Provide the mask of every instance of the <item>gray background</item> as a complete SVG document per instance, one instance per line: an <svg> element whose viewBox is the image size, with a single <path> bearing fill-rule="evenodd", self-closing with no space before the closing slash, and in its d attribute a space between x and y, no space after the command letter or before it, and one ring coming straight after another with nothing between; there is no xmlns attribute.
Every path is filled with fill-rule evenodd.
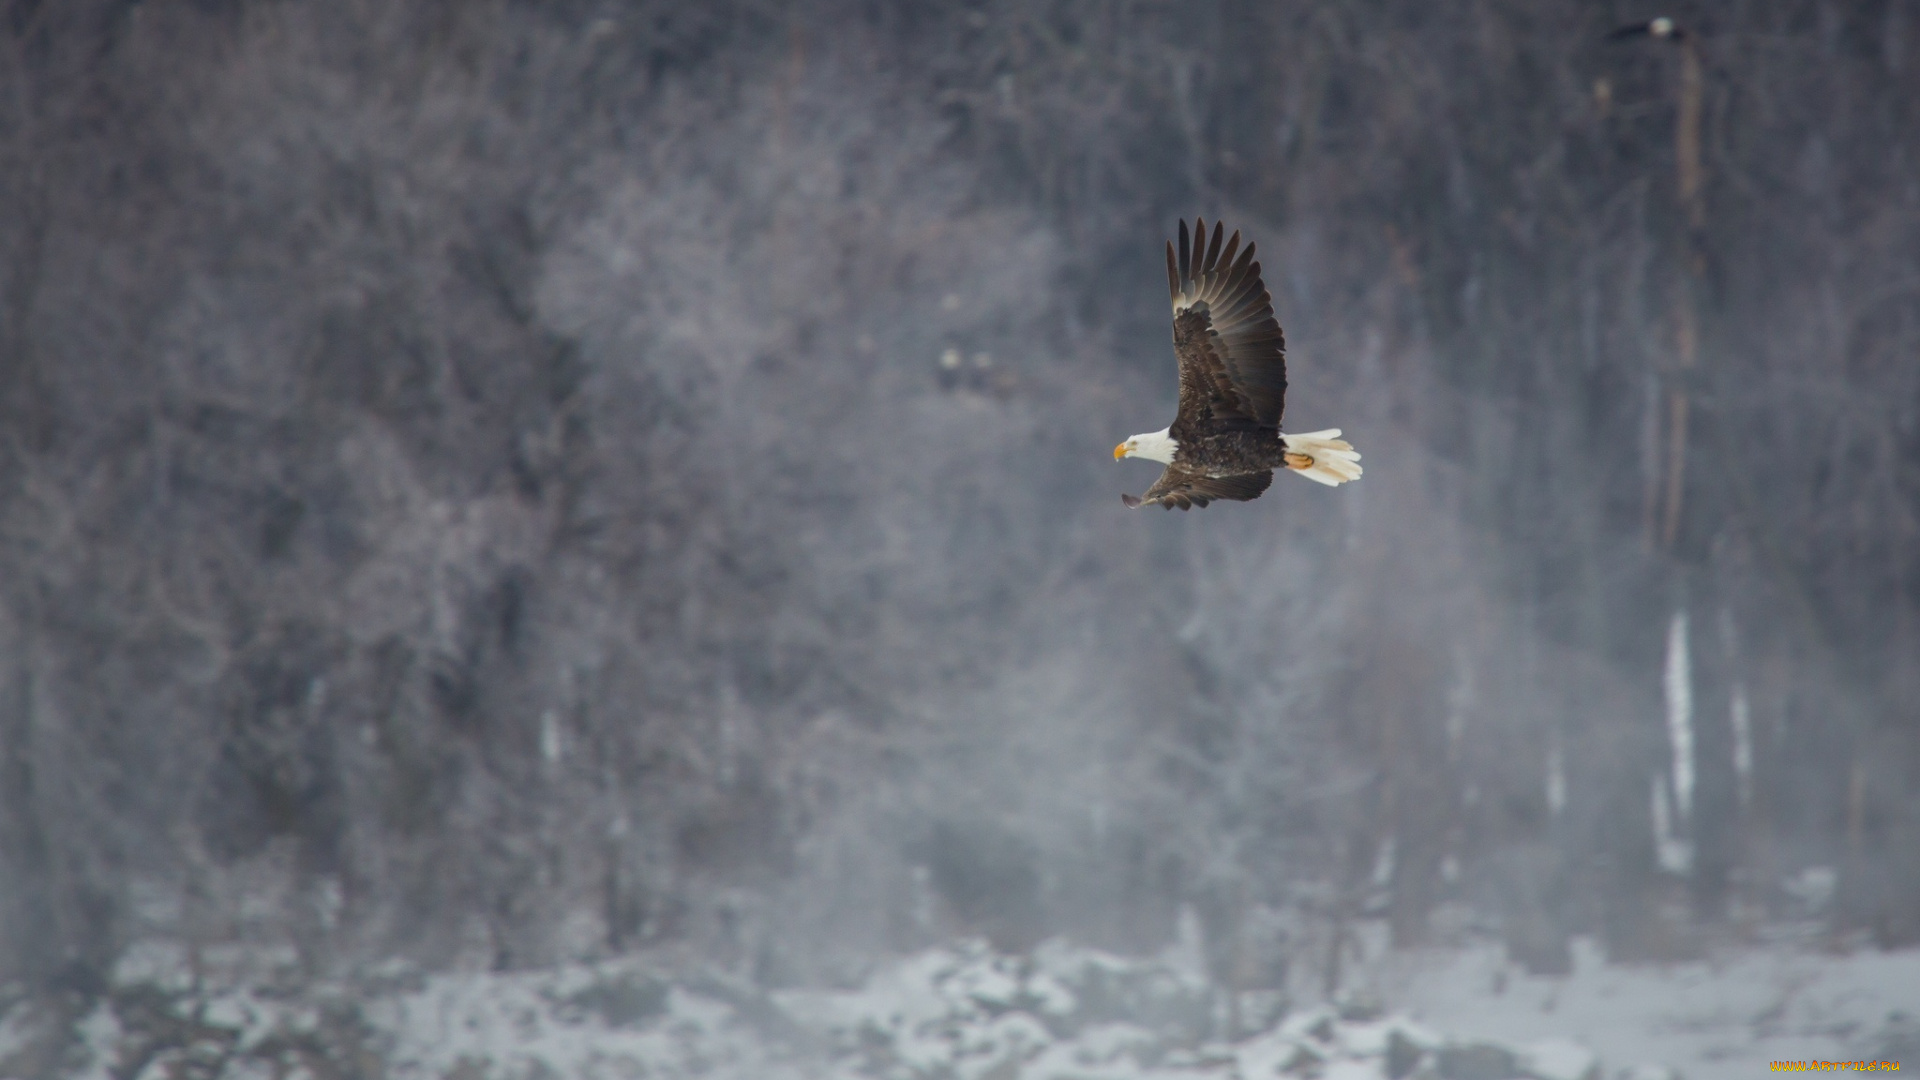
<svg viewBox="0 0 1920 1080"><path fill-rule="evenodd" d="M1531 971L1563 970L1572 934L1592 935L1613 960L1677 959L1796 918L1844 944L1920 941L1920 546L1920 16L1904 3L1743 2L1676 8L1691 44L1604 36L1655 11L1622 2L708 4L11 0L0 7L0 966L12 994L97 995L124 947L145 940L286 947L315 979L380 961L499 970L674 949L769 987L830 982L876 957L975 932L1015 951L1055 934L1122 953L1159 950L1193 909L1221 981L1337 991L1343 928L1379 918L1402 947L1478 925ZM1282 477L1260 501L1186 514L1124 511L1154 467L1108 460L1114 442L1170 420L1174 385L1160 245L1196 213L1254 239L1291 349L1290 429L1346 428L1368 475L1336 491ZM1681 133L1687 47L1699 58L1697 138Z"/></svg>

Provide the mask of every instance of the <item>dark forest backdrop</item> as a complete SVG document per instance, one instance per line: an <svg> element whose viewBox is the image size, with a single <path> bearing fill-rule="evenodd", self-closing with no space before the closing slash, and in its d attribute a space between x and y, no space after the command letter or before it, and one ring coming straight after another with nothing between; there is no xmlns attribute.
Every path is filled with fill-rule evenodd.
<svg viewBox="0 0 1920 1080"><path fill-rule="evenodd" d="M1402 945L1484 924L1538 971L1563 966L1569 934L1594 933L1616 959L1658 958L1814 914L1839 941L1920 942L1920 15L1903 2L1741 1L1671 9L1692 37L1605 42L1611 28L1662 13L1627 1L809 4L13 0L0 6L0 972L26 985L93 986L130 941L291 946L317 976L397 954L421 965L510 968L652 948L685 950L769 984L834 977L866 956L972 931L1015 949L1057 932L1127 952L1159 948L1190 905L1225 981L1338 983L1344 926L1381 916ZM1116 440L1166 423L1174 396L1160 247L1179 216L1223 217L1258 243L1291 350L1290 428L1344 427L1367 458L1363 482L1333 491L1283 479L1261 501L1184 515L1124 511L1152 470L1107 460Z"/></svg>

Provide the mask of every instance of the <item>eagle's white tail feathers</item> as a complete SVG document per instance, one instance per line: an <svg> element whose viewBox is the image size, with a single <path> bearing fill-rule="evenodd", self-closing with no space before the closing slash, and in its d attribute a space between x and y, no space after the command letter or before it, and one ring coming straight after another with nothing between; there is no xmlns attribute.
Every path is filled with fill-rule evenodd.
<svg viewBox="0 0 1920 1080"><path fill-rule="evenodd" d="M1352 448L1350 444L1340 439L1341 429L1328 429L1312 433L1282 434L1282 438L1289 452L1304 455L1311 459L1311 465L1293 470L1306 478L1325 485L1334 486L1360 478L1363 471L1359 463L1361 455Z"/></svg>

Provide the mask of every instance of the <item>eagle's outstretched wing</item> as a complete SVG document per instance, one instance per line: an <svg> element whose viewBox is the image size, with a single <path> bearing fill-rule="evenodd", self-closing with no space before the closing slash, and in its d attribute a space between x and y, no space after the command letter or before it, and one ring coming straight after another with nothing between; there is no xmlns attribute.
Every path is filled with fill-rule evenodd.
<svg viewBox="0 0 1920 1080"><path fill-rule="evenodd" d="M1168 276L1174 315L1174 345L1180 373L1179 413L1172 432L1179 439L1183 429L1277 428L1282 416L1286 384L1283 335L1272 309L1271 296L1263 284L1253 243L1241 250L1238 230L1222 245L1223 226L1216 222L1209 242L1203 218L1195 221L1195 243L1190 245L1186 222L1180 222L1178 254L1172 242L1167 245Z"/></svg>
<svg viewBox="0 0 1920 1080"><path fill-rule="evenodd" d="M1177 464L1167 466L1158 481L1140 498L1123 494L1123 502L1130 508L1157 504L1168 510L1176 506L1184 510L1197 506L1204 508L1215 499L1245 501L1258 498L1272 482L1271 471L1216 478L1211 477Z"/></svg>

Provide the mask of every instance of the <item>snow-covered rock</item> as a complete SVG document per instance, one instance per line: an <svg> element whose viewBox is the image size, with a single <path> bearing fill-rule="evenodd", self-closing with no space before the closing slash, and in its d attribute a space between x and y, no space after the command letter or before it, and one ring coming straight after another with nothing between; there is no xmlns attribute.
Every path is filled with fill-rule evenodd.
<svg viewBox="0 0 1920 1080"><path fill-rule="evenodd" d="M1569 1039L1545 1039L1522 1045L1519 1049L1518 1060L1523 1074L1535 1080L1600 1080L1600 1063L1598 1057L1591 1049Z"/></svg>
<svg viewBox="0 0 1920 1080"><path fill-rule="evenodd" d="M1503 1036L1480 1022L1444 1028L1382 1007L1372 998L1288 1010L1276 993L1243 995L1236 1009L1194 972L1166 959L1132 960L1053 942L1026 956L1009 956L968 940L879 965L852 989L798 989L767 993L718 973L657 968L640 958L522 973L425 974L400 968L375 969L353 984L306 986L196 983L174 967L181 955L157 944L130 953L98 999L0 997L0 1080L194 1076L214 1080L337 1075L379 1076L391 1080L692 1080L1173 1080L1602 1080L1610 1075L1587 1039ZM1619 1063L1612 1080L1675 1080L1681 1073L1668 1065ZM263 970L255 959L240 957L227 970ZM1622 994L1638 977L1609 971ZM1810 1008L1808 1015L1831 1027L1832 1011ZM1547 1003L1581 1000L1564 986Z"/></svg>

